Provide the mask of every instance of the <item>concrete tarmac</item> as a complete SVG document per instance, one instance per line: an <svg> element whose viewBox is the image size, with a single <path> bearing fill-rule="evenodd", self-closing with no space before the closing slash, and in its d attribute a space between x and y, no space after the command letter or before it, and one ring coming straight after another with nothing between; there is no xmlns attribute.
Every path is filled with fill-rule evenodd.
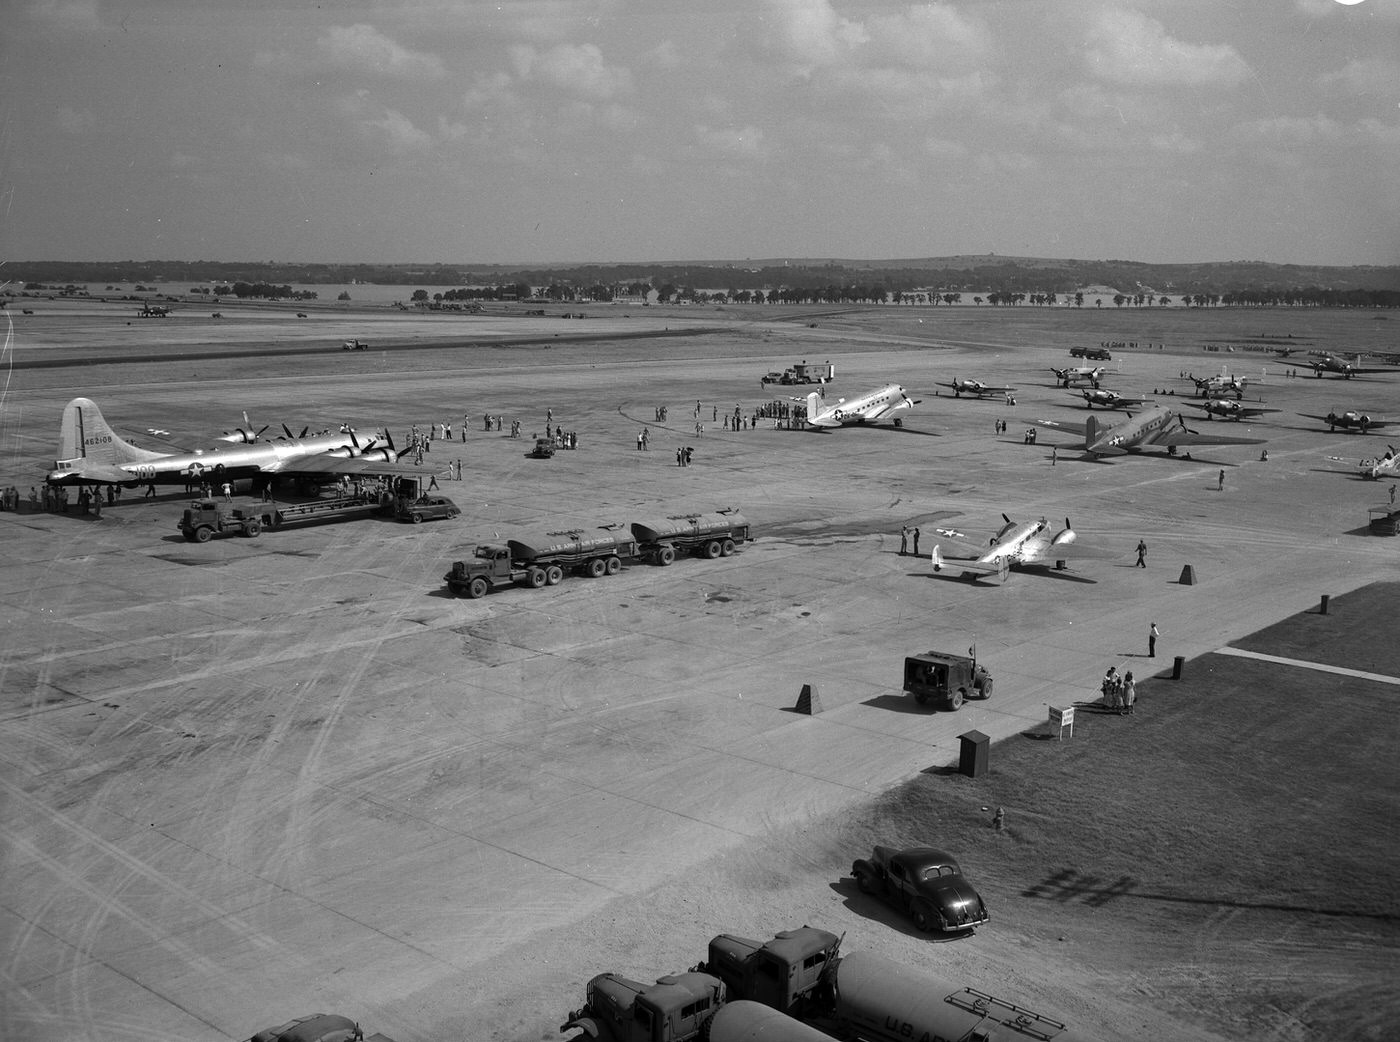
<svg viewBox="0 0 1400 1042"><path fill-rule="evenodd" d="M1386 496L1325 456L1374 454L1384 438L1327 434L1294 413L1342 406L1393 412L1394 380L1269 382L1270 423L1193 422L1193 428L1269 438L1267 463L1254 445L1199 450L1195 458L1082 462L1064 438L1022 442L1031 416L1085 417L1047 373L1066 351L1016 342L991 327L978 347L857 316L806 329L778 321L644 347L422 349L393 359L334 354L286 363L211 361L198 376L153 365L41 371L7 393L0 482L29 490L53 456L63 402L78 393L96 399L112 426L214 432L240 422L372 426L453 421L454 442L434 442L425 462L464 516L415 527L378 519L187 544L174 527L187 495L129 490L101 515L0 513L6 556L0 695L0 779L5 803L0 891L0 1036L36 1039L236 1039L313 1009L344 1012L397 1039L493 1038L493 1010L474 1007L470 987L498 954L604 910L781 825L850 810L916 771L955 761L964 731L1004 738L1046 720L1048 708L1092 699L1109 663L1147 677L1396 569L1397 542L1368 535L1365 510ZM441 583L451 561L519 529L564 529L734 506L750 518L759 539L730 559L627 568L620 576L458 600ZM899 428L725 431L713 416L785 396L757 384L761 373L812 356L839 361L836 396L899 380L922 401ZM984 545L1006 513L1016 520L1043 515L1110 557L978 584L933 574L927 552L951 528ZM953 713L919 710L899 692L904 654L973 646L997 679L993 697ZM1182 343L1176 351L1120 353L1117 390L1191 392L1178 373L1219 364ZM529 443L480 429L484 412L522 419L527 439L545 430L547 407L581 446L544 461L525 458ZM573 951L551 969L578 982L532 1020L545 1038L599 967ZM1017 406L933 394L952 375L1018 384ZM803 683L816 686L822 711L810 717L791 712ZM901 525L919 525L921 557L899 555ZM1088 314L1057 337L1097 344ZM1161 629L1156 660L1145 657L1147 628ZM1138 538L1148 543L1147 569L1132 567ZM694 466L675 466L682 445L694 446ZM461 458L462 483L441 475Z"/></svg>

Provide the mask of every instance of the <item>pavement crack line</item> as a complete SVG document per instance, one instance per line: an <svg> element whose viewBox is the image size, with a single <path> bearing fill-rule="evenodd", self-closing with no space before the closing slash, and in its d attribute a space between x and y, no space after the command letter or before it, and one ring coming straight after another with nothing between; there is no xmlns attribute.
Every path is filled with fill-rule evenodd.
<svg viewBox="0 0 1400 1042"><path fill-rule="evenodd" d="M1336 666L1255 652L1231 647L1217 648L1217 654L1253 659L1277 664L1309 669L1387 684L1400 686L1400 677L1391 676Z"/></svg>

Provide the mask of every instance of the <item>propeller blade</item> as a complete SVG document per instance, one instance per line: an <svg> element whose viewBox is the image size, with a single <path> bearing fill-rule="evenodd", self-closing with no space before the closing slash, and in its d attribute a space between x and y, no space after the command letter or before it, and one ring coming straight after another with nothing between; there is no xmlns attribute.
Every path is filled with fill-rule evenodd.
<svg viewBox="0 0 1400 1042"><path fill-rule="evenodd" d="M284 422L281 426L285 434L285 437L289 440L293 440L293 436L290 430Z"/></svg>
<svg viewBox="0 0 1400 1042"><path fill-rule="evenodd" d="M301 438L305 438L310 430L309 425L306 425L299 436Z"/></svg>

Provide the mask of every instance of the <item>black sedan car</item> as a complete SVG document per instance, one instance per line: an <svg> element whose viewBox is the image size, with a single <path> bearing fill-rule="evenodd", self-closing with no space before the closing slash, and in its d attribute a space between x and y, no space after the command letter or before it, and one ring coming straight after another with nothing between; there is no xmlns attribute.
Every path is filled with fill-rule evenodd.
<svg viewBox="0 0 1400 1042"><path fill-rule="evenodd" d="M871 858L854 861L852 872L862 893L879 895L910 916L921 931L961 932L989 922L990 916L979 894L965 878L957 861L949 853L930 847L914 847L901 850L888 846L876 845Z"/></svg>
<svg viewBox="0 0 1400 1042"><path fill-rule="evenodd" d="M399 508L396 515L398 520L411 522L417 524L429 519L453 518L462 513L452 500L444 496L423 496L410 502L404 502Z"/></svg>

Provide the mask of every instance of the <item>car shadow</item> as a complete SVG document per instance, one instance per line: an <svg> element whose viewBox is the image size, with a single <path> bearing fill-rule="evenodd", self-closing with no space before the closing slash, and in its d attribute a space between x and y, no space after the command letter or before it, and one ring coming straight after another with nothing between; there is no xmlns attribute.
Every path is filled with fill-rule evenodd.
<svg viewBox="0 0 1400 1042"><path fill-rule="evenodd" d="M931 943L949 943L970 938L976 933L972 928L946 933L934 931L926 933L919 931L912 922L878 897L861 892L853 877L847 876L830 884L830 889L841 898L844 905L854 914L912 938L925 940Z"/></svg>

